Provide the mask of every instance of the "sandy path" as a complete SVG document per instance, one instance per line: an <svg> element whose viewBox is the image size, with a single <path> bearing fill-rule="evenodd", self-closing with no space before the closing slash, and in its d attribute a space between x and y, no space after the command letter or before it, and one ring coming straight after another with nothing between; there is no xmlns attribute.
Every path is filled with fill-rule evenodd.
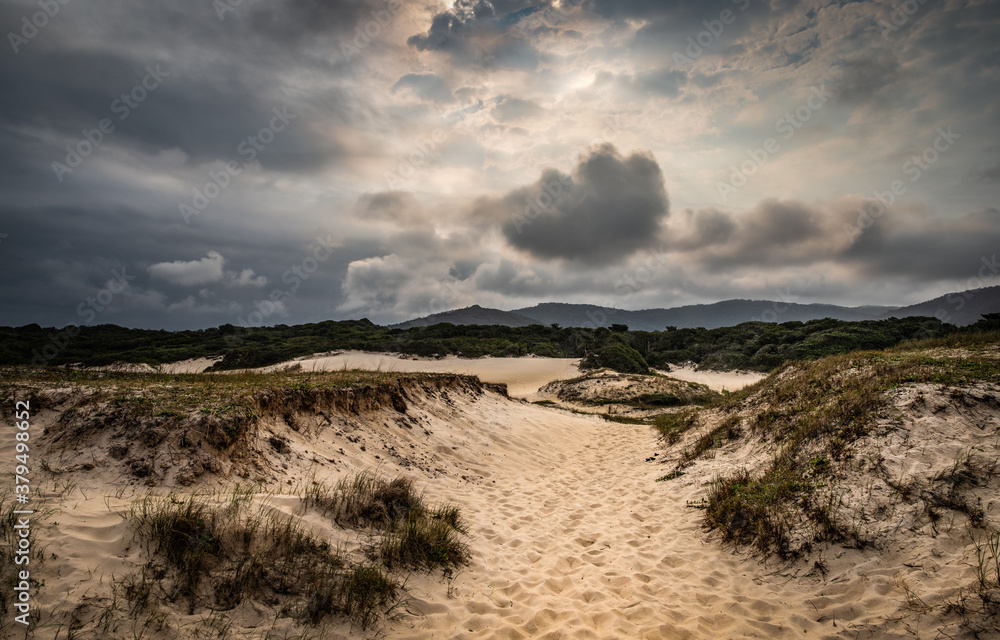
<svg viewBox="0 0 1000 640"><path fill-rule="evenodd" d="M533 450L507 450L504 464L493 470L494 482L473 487L435 486L435 495L450 494L472 521L473 564L455 577L450 598L433 581L414 582L415 594L426 588L426 600L416 599L410 607L420 616L396 623L387 635L392 638L768 638L817 637L840 631L806 603L807 595L769 584L762 588L761 565L734 555L706 538L699 512L685 503L704 494L704 484L655 483L666 467L644 462L657 448L651 430L533 408L520 427L545 436ZM825 606L839 607L862 593L826 598Z"/></svg>

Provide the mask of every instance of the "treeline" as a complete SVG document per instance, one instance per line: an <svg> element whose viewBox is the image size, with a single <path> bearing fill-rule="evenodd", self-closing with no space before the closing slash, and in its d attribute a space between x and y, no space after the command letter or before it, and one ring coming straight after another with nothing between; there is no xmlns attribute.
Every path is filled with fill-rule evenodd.
<svg viewBox="0 0 1000 640"><path fill-rule="evenodd" d="M769 323L753 322L717 329L672 329L661 331L630 331L624 324L605 328L566 328L538 325L515 327L441 324L407 329L392 329L361 320L245 329L228 324L212 329L173 332L122 328L111 324L54 330L32 325L0 328L0 364L67 365L99 366L119 362L158 364L199 357L223 356L213 369L220 370L266 366L313 353L340 350L391 352L420 356L505 357L529 355L582 358L586 367L607 367L624 372L641 373L689 361L709 368L769 371L787 361L811 359L861 349L882 349L915 339L943 336L960 331L975 331L1000 328L1000 314L990 314L977 324L960 330L933 318L908 318L853 322L828 319L805 322Z"/></svg>

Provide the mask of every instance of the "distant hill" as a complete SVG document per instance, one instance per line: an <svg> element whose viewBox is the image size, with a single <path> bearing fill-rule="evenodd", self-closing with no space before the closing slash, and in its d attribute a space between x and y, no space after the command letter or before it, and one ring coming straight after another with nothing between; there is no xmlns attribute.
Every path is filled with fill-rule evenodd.
<svg viewBox="0 0 1000 640"><path fill-rule="evenodd" d="M400 328L427 326L442 322L460 325L499 325L511 327L522 327L534 324L550 325L557 324L562 327L609 327L613 324L627 325L631 330L661 331L669 325L680 329L702 327L708 329L734 326L748 321L785 322L814 320L828 318L846 321L855 321L922 316L936 317L943 313L942 321L959 326L966 326L977 322L983 313L1000 312L1000 286L944 295L926 302L902 308L883 306L848 307L825 304L804 304L754 300L728 300L715 303L632 311L585 304L545 303L526 308L505 311L474 306L415 319L392 326Z"/></svg>
<svg viewBox="0 0 1000 640"><path fill-rule="evenodd" d="M392 328L408 329L413 327L428 326L441 323L449 323L457 325L497 325L511 327L524 327L534 324L538 324L537 320L520 315L515 312L510 312L482 307L477 305L466 308L434 314L393 325Z"/></svg>
<svg viewBox="0 0 1000 640"><path fill-rule="evenodd" d="M856 321L878 319L895 307L864 307L852 308L833 305L784 303L771 301L739 300L729 300L711 304L690 305L667 309L655 309L632 311L578 304L544 303L528 308L514 310L513 313L535 319L539 323L548 325L554 323L567 327L606 326L613 324L626 324L630 329L651 331L662 330L667 326L682 328L704 327L710 329L731 326L750 321L789 322L829 318L848 321Z"/></svg>
<svg viewBox="0 0 1000 640"><path fill-rule="evenodd" d="M921 316L936 317L945 322L959 326L965 326L977 322L982 314L1000 312L1000 286L993 286L984 288L948 294L922 303L905 307L886 313L883 317L901 317Z"/></svg>

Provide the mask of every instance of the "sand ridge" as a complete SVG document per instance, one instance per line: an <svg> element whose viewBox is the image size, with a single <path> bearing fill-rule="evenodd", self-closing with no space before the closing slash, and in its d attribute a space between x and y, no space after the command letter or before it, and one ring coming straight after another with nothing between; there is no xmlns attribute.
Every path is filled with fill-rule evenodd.
<svg viewBox="0 0 1000 640"><path fill-rule="evenodd" d="M347 351L329 355L320 354L264 368L271 371L299 364L304 371L322 371L352 369L393 372L453 373L478 376L485 383L506 384L512 397L534 400L540 388L553 380L569 379L580 375L579 367L580 359L564 358L547 358L532 356L504 358L489 357L470 359L450 355L442 358L420 358L412 356L354 351Z"/></svg>

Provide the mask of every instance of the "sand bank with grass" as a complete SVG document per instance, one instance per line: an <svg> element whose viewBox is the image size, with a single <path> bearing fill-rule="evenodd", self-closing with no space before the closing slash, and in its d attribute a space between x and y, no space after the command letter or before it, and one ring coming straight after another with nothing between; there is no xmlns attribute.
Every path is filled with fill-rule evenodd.
<svg viewBox="0 0 1000 640"><path fill-rule="evenodd" d="M681 380L704 384L716 391L737 391L766 377L765 373L746 371L725 371L699 370L693 365L679 366L673 365L669 372L660 372L666 375Z"/></svg>
<svg viewBox="0 0 1000 640"><path fill-rule="evenodd" d="M314 371L358 370L393 372L420 372L449 373L478 376L483 382L506 384L512 397L534 400L539 389L552 381L572 378L580 375L579 359L559 358L528 357L467 359L450 356L438 359L352 351L346 351L333 355L323 355L295 360L270 367L265 370L279 370L285 367L299 365L305 372Z"/></svg>

